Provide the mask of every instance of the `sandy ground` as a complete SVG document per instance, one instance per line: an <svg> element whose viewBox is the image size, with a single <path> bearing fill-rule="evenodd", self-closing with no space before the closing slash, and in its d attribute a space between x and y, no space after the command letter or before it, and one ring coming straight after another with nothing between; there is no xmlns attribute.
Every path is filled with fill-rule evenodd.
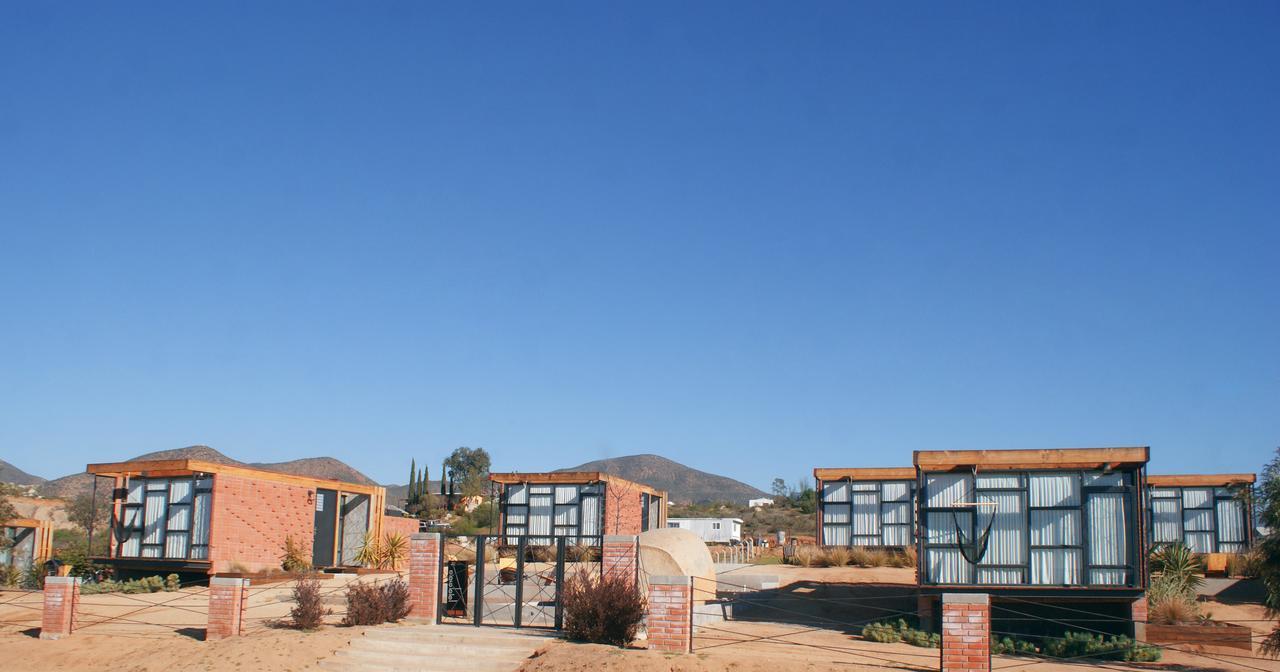
<svg viewBox="0 0 1280 672"><path fill-rule="evenodd" d="M57 641L38 640L43 594L36 592L0 591L0 668L6 672L50 670L110 670L114 672L170 671L174 669L244 671L277 671L309 669L367 629L338 627L345 607L344 591L351 582L387 581L392 575L339 575L321 584L325 604L334 612L325 619L329 625L311 634L272 627L273 621L286 617L292 606L290 583L252 586L245 614L246 636L214 642L202 641L207 620L208 593L206 588L188 588L180 591L130 595L118 594L82 595L75 630L71 636Z"/></svg>

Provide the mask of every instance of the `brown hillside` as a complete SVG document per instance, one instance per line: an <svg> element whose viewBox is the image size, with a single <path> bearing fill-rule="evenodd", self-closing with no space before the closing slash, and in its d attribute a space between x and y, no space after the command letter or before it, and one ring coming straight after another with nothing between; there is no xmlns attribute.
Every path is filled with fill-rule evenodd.
<svg viewBox="0 0 1280 672"><path fill-rule="evenodd" d="M644 454L594 461L560 471L600 471L667 491L671 502L682 503L730 502L744 505L749 499L766 496L764 492L745 483L726 477L694 469L661 456L650 454Z"/></svg>
<svg viewBox="0 0 1280 672"><path fill-rule="evenodd" d="M246 463L231 458L208 446L197 445L184 448L158 451L137 456L130 460L194 459L221 464L244 466L310 477L331 479L360 484L374 484L373 480L341 461L331 457L306 458L278 463ZM46 482L40 486L40 492L43 496L73 499L78 495L90 493L93 485L93 476L82 472Z"/></svg>
<svg viewBox="0 0 1280 672"><path fill-rule="evenodd" d="M36 485L45 482L45 479L28 473L3 460L0 460L0 483L12 483L20 485Z"/></svg>

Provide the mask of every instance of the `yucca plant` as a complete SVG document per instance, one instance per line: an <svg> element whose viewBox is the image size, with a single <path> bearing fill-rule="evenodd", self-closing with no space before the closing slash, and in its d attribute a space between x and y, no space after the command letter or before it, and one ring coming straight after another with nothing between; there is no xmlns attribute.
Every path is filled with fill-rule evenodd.
<svg viewBox="0 0 1280 672"><path fill-rule="evenodd" d="M371 532L367 532L364 537L363 541L354 558L357 563L363 566L371 568L377 568L382 555L380 540Z"/></svg>
<svg viewBox="0 0 1280 672"><path fill-rule="evenodd" d="M1153 573L1159 573L1161 578L1172 590L1194 599L1194 595L1204 584L1203 574L1205 570L1201 557L1181 543L1175 543L1156 549L1151 555L1150 566Z"/></svg>
<svg viewBox="0 0 1280 672"><path fill-rule="evenodd" d="M377 565L379 569L397 570L407 557L408 551L408 541L406 537L399 533L392 532L385 535L378 549Z"/></svg>

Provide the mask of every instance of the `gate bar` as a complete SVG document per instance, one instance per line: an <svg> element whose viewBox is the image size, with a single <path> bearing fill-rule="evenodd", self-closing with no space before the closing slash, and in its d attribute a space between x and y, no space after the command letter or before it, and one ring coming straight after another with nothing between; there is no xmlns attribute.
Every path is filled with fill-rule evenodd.
<svg viewBox="0 0 1280 672"><path fill-rule="evenodd" d="M555 593L554 626L556 630L563 630L563 586L565 577L566 545L567 539L559 536L556 540Z"/></svg>
<svg viewBox="0 0 1280 672"><path fill-rule="evenodd" d="M524 574L525 556L527 545L527 536L521 535L518 540L515 574L516 585L515 586L513 626L519 629L522 625Z"/></svg>
<svg viewBox="0 0 1280 672"><path fill-rule="evenodd" d="M483 604L485 575L484 577L485 552L487 544L487 536L480 535L475 537L476 541L476 567L475 590L475 607L473 617L473 626L480 627L483 623Z"/></svg>

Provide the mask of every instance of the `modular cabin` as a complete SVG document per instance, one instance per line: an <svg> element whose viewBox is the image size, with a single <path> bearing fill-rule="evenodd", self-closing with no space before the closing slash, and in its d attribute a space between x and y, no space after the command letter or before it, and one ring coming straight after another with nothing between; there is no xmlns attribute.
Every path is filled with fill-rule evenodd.
<svg viewBox="0 0 1280 672"><path fill-rule="evenodd" d="M710 543L733 543L742 541L742 532L743 520L739 518L669 518L666 527L687 530L698 536L702 541Z"/></svg>
<svg viewBox="0 0 1280 672"><path fill-rule="evenodd" d="M1155 547L1181 542L1191 550L1208 556L1207 567L1212 572L1226 571L1226 555L1244 553L1253 543L1252 506L1252 488L1255 481L1255 474L1218 474L1214 475L1153 475L1147 477L1147 511L1149 522L1149 542Z"/></svg>
<svg viewBox="0 0 1280 672"><path fill-rule="evenodd" d="M11 519L0 522L0 536L11 542L4 548L0 548L0 566L13 571L25 573L38 564L52 557L52 544L53 530L50 522L32 519Z"/></svg>
<svg viewBox="0 0 1280 672"><path fill-rule="evenodd" d="M368 533L382 535L385 489L376 485L364 485L188 459L89 464L88 473L112 479L110 546L107 557L100 559L125 574L203 573L210 574L280 570L287 538L299 546L316 570L359 566L356 558Z"/></svg>
<svg viewBox="0 0 1280 672"><path fill-rule="evenodd" d="M1087 603L1088 611L1117 624L1130 617L1129 608L1145 591L1144 486L1148 447L1032 450L916 451L919 500L918 579L924 612L926 601L946 592L981 592L991 594L995 620L1008 619L1007 628L1021 628L1009 612L1063 619L1063 612L1045 612L1065 602Z"/></svg>
<svg viewBox="0 0 1280 672"><path fill-rule="evenodd" d="M544 473L492 473L489 478L499 489L499 528L501 535L513 541L520 536L528 536L528 543L550 545L554 539L563 538L574 544L601 545L604 535L636 535L648 530L666 528L667 494L649 486L599 472L548 472Z"/></svg>
<svg viewBox="0 0 1280 672"><path fill-rule="evenodd" d="M915 467L895 468L814 469L817 496L817 543L821 546L859 546L889 548L902 548L914 544L916 473Z"/></svg>

